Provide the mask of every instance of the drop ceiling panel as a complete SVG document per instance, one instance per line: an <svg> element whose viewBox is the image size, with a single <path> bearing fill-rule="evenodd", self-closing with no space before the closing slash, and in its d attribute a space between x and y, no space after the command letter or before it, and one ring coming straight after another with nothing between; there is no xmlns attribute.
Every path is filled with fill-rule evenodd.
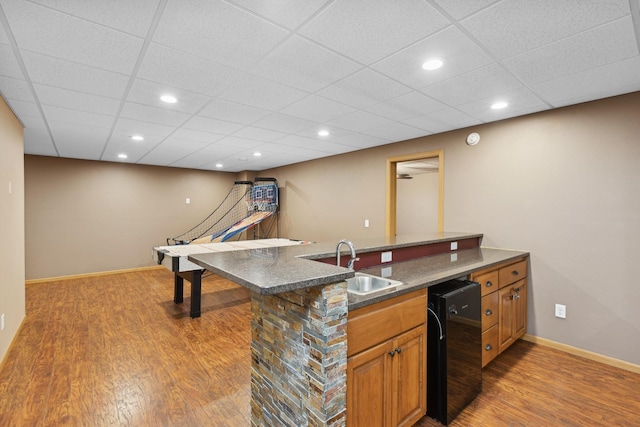
<svg viewBox="0 0 640 427"><path fill-rule="evenodd" d="M363 132L379 125L390 125L394 123L393 121L365 111L360 110L353 113L342 116L329 122L328 124L341 128L359 132Z"/></svg>
<svg viewBox="0 0 640 427"><path fill-rule="evenodd" d="M154 36L154 41L163 45L187 51L192 54L207 58L232 67L238 68L250 66L272 49L288 35L287 31L228 3L218 0L174 0L168 2Z"/></svg>
<svg viewBox="0 0 640 427"><path fill-rule="evenodd" d="M120 104L118 99L99 96L67 89L39 84L33 85L39 101L44 105L60 107L78 111L113 116L117 114Z"/></svg>
<svg viewBox="0 0 640 427"><path fill-rule="evenodd" d="M184 124L183 128L224 135L230 134L244 127L244 125L200 116L194 116Z"/></svg>
<svg viewBox="0 0 640 427"><path fill-rule="evenodd" d="M141 37L144 37L148 31L159 4L159 0L111 1L71 1L49 0L30 0L31 2L75 16L85 19L89 21L109 27L131 34Z"/></svg>
<svg viewBox="0 0 640 427"><path fill-rule="evenodd" d="M310 95L281 110L282 113L301 118L306 120L318 122L327 122L337 117L356 111L351 107L314 95Z"/></svg>
<svg viewBox="0 0 640 427"><path fill-rule="evenodd" d="M532 84L555 79L630 58L638 55L638 47L635 39L628 37L633 31L633 24L630 16L612 22L531 51L524 55L520 55L507 59L503 63L508 70L528 84ZM589 49L581 49L580 46L589 46Z"/></svg>
<svg viewBox="0 0 640 427"><path fill-rule="evenodd" d="M393 139L399 136L404 140L415 138L430 134L422 129L413 126L398 122L394 122L388 125L378 125L362 132L369 135L390 139Z"/></svg>
<svg viewBox="0 0 640 427"><path fill-rule="evenodd" d="M446 13L459 20L472 14L486 7L501 0L474 0L470 1L446 0L432 0L432 2L442 8Z"/></svg>
<svg viewBox="0 0 640 427"><path fill-rule="evenodd" d="M454 108L448 107L443 108L443 109L432 111L428 114L415 117L405 120L404 123L424 130L429 133L438 133L482 123L481 121L471 117L465 113Z"/></svg>
<svg viewBox="0 0 640 427"><path fill-rule="evenodd" d="M415 89L431 85L492 63L493 59L478 45L460 30L454 27L449 27L422 40L375 64L373 68ZM445 66L437 70L427 71L422 68L422 65L427 59L440 58L445 62Z"/></svg>
<svg viewBox="0 0 640 427"><path fill-rule="evenodd" d="M276 48L253 69L252 73L271 80L276 81L309 92L314 92L329 85L342 78L357 71L361 66L317 44L298 36L294 36Z"/></svg>
<svg viewBox="0 0 640 427"><path fill-rule="evenodd" d="M297 89L253 75L246 75L241 78L229 86L220 96L221 99L272 111L276 111L308 95L307 93Z"/></svg>
<svg viewBox="0 0 640 427"><path fill-rule="evenodd" d="M381 0L357 0L353 1L338 1L333 3L302 28L300 33L342 54L368 65L389 55L435 32L449 24L448 20L429 4L421 0L405 0L400 3Z"/></svg>
<svg viewBox="0 0 640 427"><path fill-rule="evenodd" d="M32 82L106 97L120 98L124 95L128 82L128 77L125 75L85 65L22 50L22 55L27 71Z"/></svg>
<svg viewBox="0 0 640 427"><path fill-rule="evenodd" d="M515 90L496 95L489 98L473 101L469 103L458 105L456 108L467 114L469 117L476 117L485 122L490 122L504 119L510 117L527 114L548 109L549 107L529 90L525 88L521 88ZM508 108L493 110L486 107L497 99L508 103Z"/></svg>
<svg viewBox="0 0 640 427"><path fill-rule="evenodd" d="M498 64L491 64L491 65L460 75L440 83L425 88L421 91L429 96L446 104L453 106L488 97L522 87L521 83Z"/></svg>
<svg viewBox="0 0 640 427"><path fill-rule="evenodd" d="M116 140L130 141L130 137L133 135L142 135L147 140L152 140L159 142L177 130L175 127L158 124L141 122L124 118L120 118L116 124L111 139Z"/></svg>
<svg viewBox="0 0 640 427"><path fill-rule="evenodd" d="M625 0L572 0L568 1L546 0L529 1L518 0L516 1L501 1L460 22L463 27L500 59L507 58L550 43L611 21L629 14L629 2Z"/></svg>
<svg viewBox="0 0 640 427"><path fill-rule="evenodd" d="M130 73L136 60L143 42L141 38L133 36L62 13L26 1L6 0L2 5L11 23L11 28L17 44L23 49L103 69L121 73Z"/></svg>
<svg viewBox="0 0 640 427"><path fill-rule="evenodd" d="M10 102L11 107L15 114L22 118L23 117L27 117L42 118L42 114L40 109L37 103L33 102L17 100L13 99Z"/></svg>
<svg viewBox="0 0 640 427"><path fill-rule="evenodd" d="M410 92L410 88L368 68L365 68L349 76L318 92L319 95L350 106L361 109Z"/></svg>
<svg viewBox="0 0 640 427"><path fill-rule="evenodd" d="M99 160L109 134L109 129L78 124L73 124L50 120L48 121L54 141L61 157L78 158L93 160Z"/></svg>
<svg viewBox="0 0 640 427"><path fill-rule="evenodd" d="M31 102L35 103L35 100L32 94L31 89L26 81L10 77L0 76L0 88L2 88L2 95L9 101L13 100Z"/></svg>
<svg viewBox="0 0 640 427"><path fill-rule="evenodd" d="M366 110L370 112L387 118L393 120L397 120L401 121L413 117L425 114L435 110L441 109L446 106L440 102L433 99L418 91L412 91L412 92L373 106Z"/></svg>
<svg viewBox="0 0 640 427"><path fill-rule="evenodd" d="M352 133L344 136L336 136L332 140L343 145L347 145L362 149L365 148L378 146L387 144L392 141L378 137L376 137L359 133Z"/></svg>
<svg viewBox="0 0 640 427"><path fill-rule="evenodd" d="M24 132L25 142L25 154L48 156L58 156L59 154L54 145L48 130L43 128L33 127L27 127Z"/></svg>
<svg viewBox="0 0 640 427"><path fill-rule="evenodd" d="M266 129L277 131L288 134L300 132L301 131L318 125L315 122L294 117L278 113L273 113L259 120L253 124L254 126Z"/></svg>
<svg viewBox="0 0 640 427"><path fill-rule="evenodd" d="M327 0L307 0L303 1L297 0L275 1L235 0L230 0L230 2L238 5L245 9L249 10L264 17L269 20L286 27L290 29L296 28L316 12L324 5L331 2Z"/></svg>
<svg viewBox="0 0 640 427"><path fill-rule="evenodd" d="M199 115L237 123L250 124L270 114L270 111L258 108L252 107L221 99L214 99L199 112Z"/></svg>
<svg viewBox="0 0 640 427"><path fill-rule="evenodd" d="M210 144L224 137L224 135L207 132L200 131L191 129L181 128L172 133L171 136L166 139L166 141L177 140L185 140L197 142L201 144L201 146Z"/></svg>
<svg viewBox="0 0 640 427"><path fill-rule="evenodd" d="M186 52L151 43L145 55L137 75L137 77L169 86L207 95L216 95L225 88L228 83L238 74L237 70L207 59L190 54Z"/></svg>
<svg viewBox="0 0 640 427"><path fill-rule="evenodd" d="M2 58L2 61L0 61L0 75L20 79L24 79L22 71L18 62L15 57L11 46L7 45L0 45L0 58Z"/></svg>
<svg viewBox="0 0 640 427"><path fill-rule="evenodd" d="M248 126L234 133L233 135L238 137L256 140L265 142L269 141L273 141L279 138L286 136L287 134L280 132L270 130L256 127Z"/></svg>
<svg viewBox="0 0 640 427"><path fill-rule="evenodd" d="M535 91L555 107L559 107L587 101L631 92L640 91L640 82L638 78L638 70L640 70L640 57L636 57L610 64L594 69L539 84L534 86Z"/></svg>
<svg viewBox="0 0 640 427"><path fill-rule="evenodd" d="M114 121L114 116L94 113L48 105L41 105L47 121L52 121L99 127L101 128L110 129Z"/></svg>
<svg viewBox="0 0 640 427"><path fill-rule="evenodd" d="M201 110L212 98L209 96L204 96L197 93L155 82L139 79L135 79L129 91L127 100L134 103L147 105L190 114L194 114ZM172 95L179 101L174 104L168 104L159 98L164 95Z"/></svg>
<svg viewBox="0 0 640 427"><path fill-rule="evenodd" d="M144 105L131 102L126 102L121 111L121 117L138 121L161 124L178 127L187 121L193 116L177 111L171 111L170 109Z"/></svg>

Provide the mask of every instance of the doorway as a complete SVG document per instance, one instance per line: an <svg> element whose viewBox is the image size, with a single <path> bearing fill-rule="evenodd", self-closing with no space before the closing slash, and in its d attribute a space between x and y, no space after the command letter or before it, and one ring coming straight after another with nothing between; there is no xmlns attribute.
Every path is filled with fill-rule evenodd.
<svg viewBox="0 0 640 427"><path fill-rule="evenodd" d="M398 202L398 188L397 183L398 179L407 178L404 171L402 176L398 173L399 167L410 164L413 162L424 161L430 164L437 164L438 171L437 184L437 232L443 232L443 211L444 189L443 177L444 177L444 150L437 150L435 151L425 152L393 157L387 159L387 180L386 203L386 236L391 237L397 235L397 224L398 214L397 210Z"/></svg>

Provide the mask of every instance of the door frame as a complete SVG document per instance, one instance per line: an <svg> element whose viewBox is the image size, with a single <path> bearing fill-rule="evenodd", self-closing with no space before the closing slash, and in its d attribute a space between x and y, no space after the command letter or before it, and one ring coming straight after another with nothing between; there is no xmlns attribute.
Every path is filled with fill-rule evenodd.
<svg viewBox="0 0 640 427"><path fill-rule="evenodd" d="M438 158L439 171L438 194L438 232L443 232L444 202L444 149L438 150L404 155L387 158L386 202L386 237L393 237L396 235L397 205L397 163L432 158Z"/></svg>

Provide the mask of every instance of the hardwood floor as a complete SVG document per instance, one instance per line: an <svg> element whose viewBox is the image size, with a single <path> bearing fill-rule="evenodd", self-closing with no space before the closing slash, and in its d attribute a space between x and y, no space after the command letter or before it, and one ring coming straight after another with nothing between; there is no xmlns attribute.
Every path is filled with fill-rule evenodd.
<svg viewBox="0 0 640 427"><path fill-rule="evenodd" d="M188 284L183 305L173 304L173 275L167 271L159 269L146 271L27 285L26 291L27 316L0 371L0 426L242 426L249 425L250 373L250 296L247 290L215 275L203 279L202 318L189 318ZM484 390L450 425L455 426L640 426L640 375L604 365L531 343L519 341L484 369ZM425 417L416 426L436 426L441 424Z"/></svg>

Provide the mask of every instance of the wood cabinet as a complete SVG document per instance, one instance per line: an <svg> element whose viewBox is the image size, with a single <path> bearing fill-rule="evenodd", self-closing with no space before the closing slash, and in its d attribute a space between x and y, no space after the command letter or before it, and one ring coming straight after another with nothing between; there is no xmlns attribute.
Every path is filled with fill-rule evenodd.
<svg viewBox="0 0 640 427"><path fill-rule="evenodd" d="M505 263L473 273L469 278L480 283L482 288L482 337L483 367L514 342L526 333L527 281L528 264L526 258Z"/></svg>
<svg viewBox="0 0 640 427"><path fill-rule="evenodd" d="M350 312L347 325L348 347L347 372L347 426L410 426L419 420L426 412L426 289L418 291Z"/></svg>

